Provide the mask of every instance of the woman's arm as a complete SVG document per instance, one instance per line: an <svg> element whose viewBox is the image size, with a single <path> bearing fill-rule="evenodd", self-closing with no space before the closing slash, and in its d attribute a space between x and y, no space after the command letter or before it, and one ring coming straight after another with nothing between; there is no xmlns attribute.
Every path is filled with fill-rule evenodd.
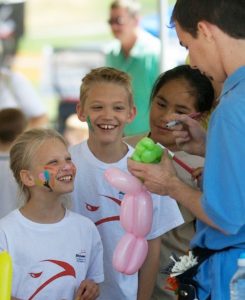
<svg viewBox="0 0 245 300"><path fill-rule="evenodd" d="M144 263L139 271L139 276L138 291L137 300L150 300L153 292L158 271L160 260L160 255L161 237L159 237L152 240L148 240L148 253L146 259Z"/></svg>

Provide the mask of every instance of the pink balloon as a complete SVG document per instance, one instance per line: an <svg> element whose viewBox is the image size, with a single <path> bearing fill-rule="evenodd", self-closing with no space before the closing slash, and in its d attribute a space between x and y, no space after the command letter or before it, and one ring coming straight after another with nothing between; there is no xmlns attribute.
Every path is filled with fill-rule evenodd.
<svg viewBox="0 0 245 300"><path fill-rule="evenodd" d="M105 177L109 183L120 191L125 193L121 206L120 213L120 221L122 226L126 232L119 241L113 255L113 267L119 272L130 275L136 273L142 265L147 255L148 249L148 244L145 237L151 230L153 214L153 206L151 196L150 194L140 180L130 174L124 172L117 168L111 168L105 171Z"/></svg>
<svg viewBox="0 0 245 300"><path fill-rule="evenodd" d="M120 214L120 221L122 226L125 230L126 231L130 233L133 233L134 224L135 220L135 196L131 194L125 194L121 203Z"/></svg>
<svg viewBox="0 0 245 300"><path fill-rule="evenodd" d="M150 192L141 192L135 196L135 204L134 219L134 223L133 234L137 237L143 237L147 235L150 231L152 226L153 210L153 206L152 199L149 193Z"/></svg>
<svg viewBox="0 0 245 300"><path fill-rule="evenodd" d="M104 175L106 179L109 183L120 191L125 192L123 193L135 194L141 191L143 187L142 183L139 179L132 175L128 173L124 172L117 168L110 168L105 171Z"/></svg>
<svg viewBox="0 0 245 300"><path fill-rule="evenodd" d="M133 235L127 232L120 240L114 252L113 257L113 265L116 270L127 275L131 275L137 272L142 265L147 255L148 249L148 245L147 241L143 238L137 238Z"/></svg>
<svg viewBox="0 0 245 300"><path fill-rule="evenodd" d="M150 232L152 224L153 210L153 206L151 197L149 192L141 192L136 195L125 194L121 205L120 216L120 221L124 229L128 232L133 233L137 237L144 237Z"/></svg>

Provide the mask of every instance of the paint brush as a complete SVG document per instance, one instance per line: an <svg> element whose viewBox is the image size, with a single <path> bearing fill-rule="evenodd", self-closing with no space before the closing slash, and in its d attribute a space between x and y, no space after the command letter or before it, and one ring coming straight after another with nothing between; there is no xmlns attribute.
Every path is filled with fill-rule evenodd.
<svg viewBox="0 0 245 300"><path fill-rule="evenodd" d="M161 148L166 149L167 149L169 154L174 161L189 173L192 175L192 173L194 170L195 169L191 167L177 157L176 157L174 153L162 145L163 144L157 143Z"/></svg>
<svg viewBox="0 0 245 300"><path fill-rule="evenodd" d="M183 123L179 120L173 120L169 122L164 126L167 128L171 128L177 125ZM200 116L202 114L199 112L195 112L187 115L191 118L194 119Z"/></svg>

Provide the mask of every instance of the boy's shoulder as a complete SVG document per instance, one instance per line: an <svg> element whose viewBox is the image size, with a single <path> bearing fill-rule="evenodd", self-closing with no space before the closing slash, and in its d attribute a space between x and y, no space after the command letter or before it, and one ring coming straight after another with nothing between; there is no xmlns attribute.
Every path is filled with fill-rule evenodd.
<svg viewBox="0 0 245 300"><path fill-rule="evenodd" d="M147 132L139 135L127 136L123 138L123 141L129 145L133 147L135 147L138 142L143 138L147 136L148 136L149 133Z"/></svg>
<svg viewBox="0 0 245 300"><path fill-rule="evenodd" d="M69 209L67 209L66 216L68 218L72 221L73 219L73 221L83 225L84 226L91 228L95 226L95 225L92 221L92 220L87 217L80 214L76 212L72 211Z"/></svg>

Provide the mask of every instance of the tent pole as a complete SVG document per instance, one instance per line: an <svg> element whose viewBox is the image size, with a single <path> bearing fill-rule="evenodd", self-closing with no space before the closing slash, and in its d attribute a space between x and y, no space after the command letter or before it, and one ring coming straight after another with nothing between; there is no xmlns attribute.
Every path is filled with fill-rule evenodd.
<svg viewBox="0 0 245 300"><path fill-rule="evenodd" d="M159 0L158 6L159 5L160 25L160 32L159 30L160 35L159 35L161 42L161 49L160 68L160 72L162 72L166 71L167 67L167 63L166 65L167 59L167 48L169 43L168 28L169 21L168 18L168 0Z"/></svg>

